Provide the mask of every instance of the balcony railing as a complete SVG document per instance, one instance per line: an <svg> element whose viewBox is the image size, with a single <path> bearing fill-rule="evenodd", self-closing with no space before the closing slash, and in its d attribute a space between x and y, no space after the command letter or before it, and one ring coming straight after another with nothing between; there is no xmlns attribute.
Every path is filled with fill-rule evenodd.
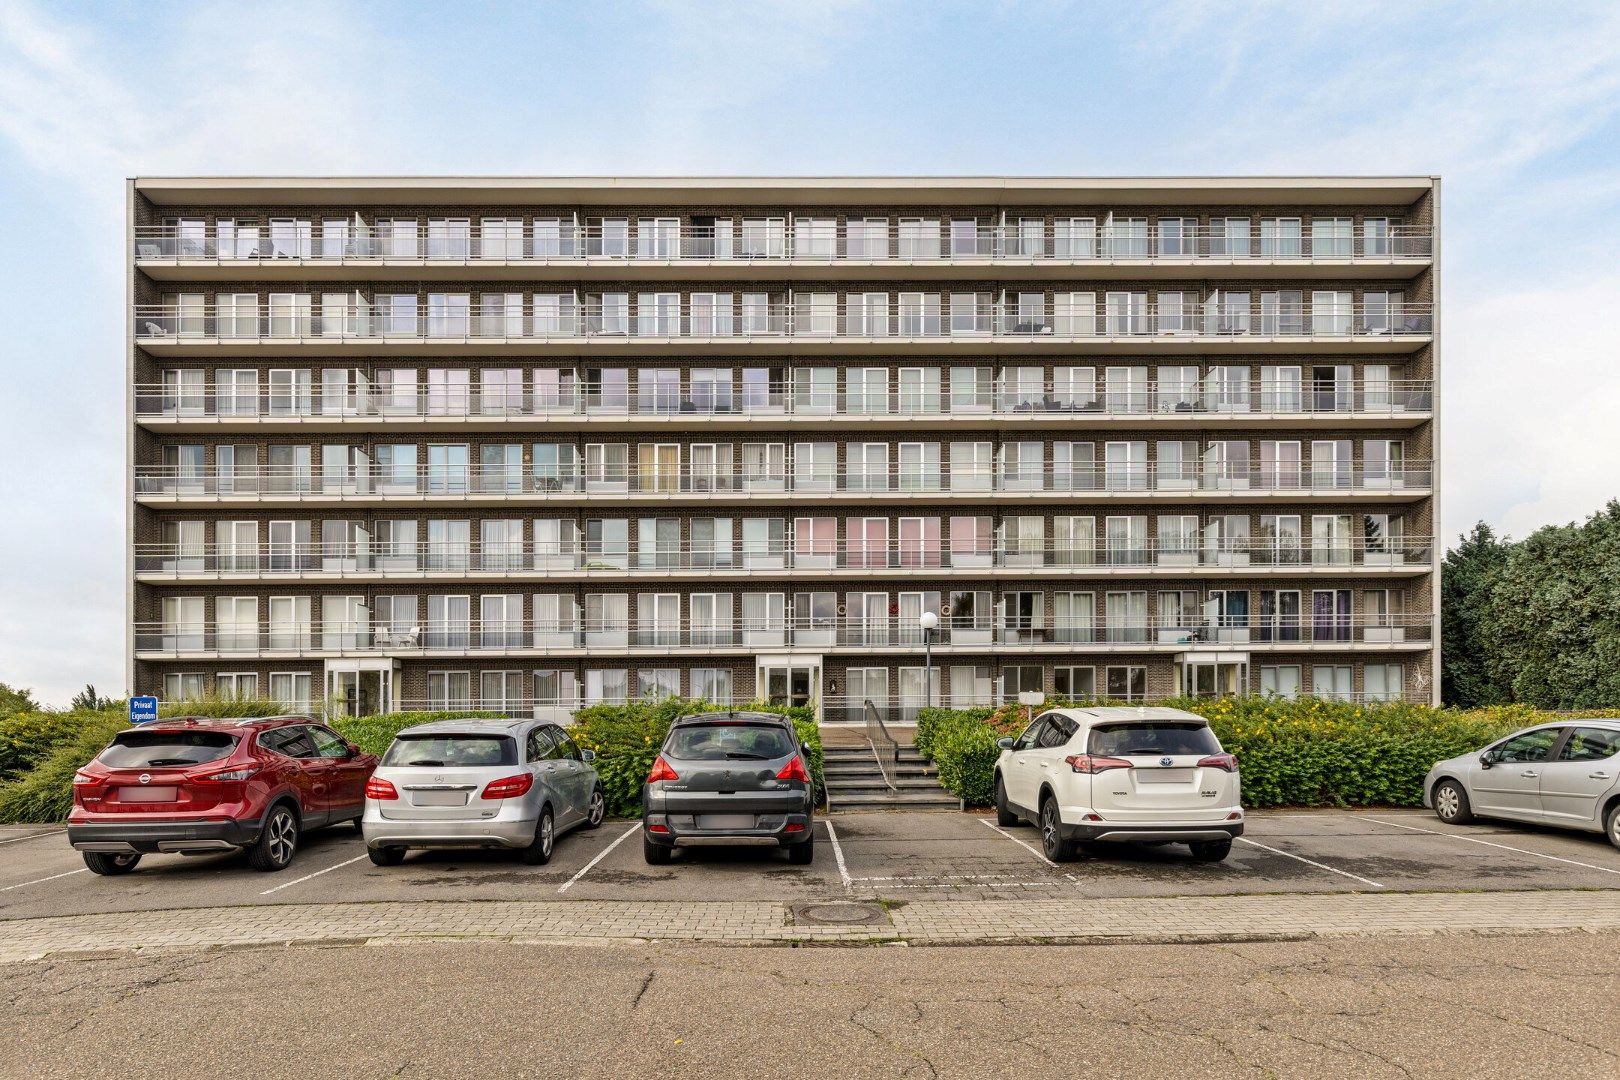
<svg viewBox="0 0 1620 1080"><path fill-rule="evenodd" d="M287 575L346 576L362 574L492 574L525 577L660 574L673 572L822 575L830 571L955 571L979 574L992 569L1045 570L1063 573L1241 568L1304 571L1329 569L1427 567L1432 544L1428 536L1380 539L1352 538L1329 542L1207 538L1111 540L1035 541L1011 545L943 540L936 536L905 540L828 540L803 548L787 542L755 548L738 544L661 546L654 550L581 542L562 544L300 544L255 548L208 545L138 544L135 548L135 571L142 575L275 577Z"/></svg>
<svg viewBox="0 0 1620 1080"><path fill-rule="evenodd" d="M560 222L541 224L504 223L497 229L474 228L468 221L377 226L348 223L341 229L326 229L300 221L211 235L205 226L136 226L132 255L140 261L160 260L233 264L289 261L365 265L390 261L459 264L526 262L584 264L641 261L846 262L1082 262L1265 261L1300 262L1426 259L1432 255L1432 231L1425 226L1341 227L1322 232L1306 228L1271 232L1262 227L1188 224L1150 230L1144 225L1021 224L999 225L929 222L854 223L849 228L783 221L686 227L670 223L607 227Z"/></svg>
<svg viewBox="0 0 1620 1080"><path fill-rule="evenodd" d="M1420 337L1432 333L1432 305L1418 303L1302 305L1274 312L1250 307L1198 310L1140 299L1103 312L1051 304L1027 307L991 303L943 315L933 301L921 301L914 310L885 302L775 302L694 312L673 298L652 311L587 301L574 310L536 311L524 304L477 304L463 298L418 306L413 295L409 304L384 310L358 303L316 312L306 298L222 305L209 301L136 305L133 328L138 340L234 343L381 340L477 343L573 340L767 340L787 337L815 340L1089 340L1232 338L1281 338L1307 341Z"/></svg>
<svg viewBox="0 0 1620 1080"><path fill-rule="evenodd" d="M1053 468L1045 465L939 470L937 466L875 466L867 468L770 468L756 472L688 465L564 467L541 473L513 465L350 466L339 470L297 466L239 466L220 468L142 465L135 468L136 495L183 498L312 499L372 499L394 497L454 499L539 499L580 496L652 499L724 495L767 496L785 493L850 496L1032 494L1303 494L1395 493L1427 490L1432 475L1429 461L1408 461L1401 465L1353 465L1264 467L1226 463L1213 467L1177 467L1127 463Z"/></svg>
<svg viewBox="0 0 1620 1080"><path fill-rule="evenodd" d="M140 622L135 625L135 649L142 654L367 653L544 654L630 650L706 652L790 647L922 651L925 638L913 619L878 615L804 620L725 620L702 626L683 620L655 626L629 621L530 622L525 620L433 622L389 629L356 622L309 623L239 622L233 624ZM1429 615L1304 615L1274 617L1220 616L1018 619L946 617L944 626L934 632L932 647L960 652L1011 647L1118 650L1119 646L1264 645L1286 648L1427 642L1433 621Z"/></svg>
<svg viewBox="0 0 1620 1080"><path fill-rule="evenodd" d="M824 418L1026 418L1042 415L1241 416L1249 415L1388 416L1425 412L1432 408L1432 383L1428 380L1355 380L1327 388L1262 380L1254 387L1217 383L1213 376L1202 385L1163 389L1010 390L957 393L946 391L829 391L800 384L776 383L741 389L702 387L645 391L588 388L551 392L504 390L348 389L328 394L319 386L228 389L142 383L135 388L138 416L235 420L331 421L351 418L420 419L543 419L565 417L738 417L766 419L777 416Z"/></svg>

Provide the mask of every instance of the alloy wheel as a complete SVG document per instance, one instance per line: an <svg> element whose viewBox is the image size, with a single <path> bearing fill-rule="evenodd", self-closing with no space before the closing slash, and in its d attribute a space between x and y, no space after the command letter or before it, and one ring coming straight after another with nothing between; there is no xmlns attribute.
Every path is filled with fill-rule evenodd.
<svg viewBox="0 0 1620 1080"><path fill-rule="evenodd" d="M290 861L296 841L296 827L291 814L282 809L273 816L269 826L269 837L268 848L273 861L278 865L283 865Z"/></svg>
<svg viewBox="0 0 1620 1080"><path fill-rule="evenodd" d="M1042 809L1041 818L1041 828L1043 848L1048 858L1053 858L1057 848L1059 838L1058 833L1058 820L1055 801L1049 799Z"/></svg>
<svg viewBox="0 0 1620 1080"><path fill-rule="evenodd" d="M540 827L541 851L549 858L552 851L554 839L554 828L552 818L548 813L542 816Z"/></svg>
<svg viewBox="0 0 1620 1080"><path fill-rule="evenodd" d="M593 826L600 824L605 816L605 801L602 791L593 791L590 802L588 816L589 824Z"/></svg>

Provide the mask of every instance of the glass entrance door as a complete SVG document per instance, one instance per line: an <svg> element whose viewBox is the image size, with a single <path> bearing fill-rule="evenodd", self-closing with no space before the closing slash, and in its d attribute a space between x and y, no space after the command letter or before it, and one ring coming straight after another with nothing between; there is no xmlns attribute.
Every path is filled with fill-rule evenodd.
<svg viewBox="0 0 1620 1080"><path fill-rule="evenodd" d="M764 688L764 697L769 703L799 707L815 705L820 716L820 681L821 672L819 664L773 664L760 668L758 685Z"/></svg>
<svg viewBox="0 0 1620 1080"><path fill-rule="evenodd" d="M1183 696L1209 698L1241 695L1248 689L1248 661L1230 661L1211 659L1191 659L1183 661L1180 666L1180 692Z"/></svg>
<svg viewBox="0 0 1620 1080"><path fill-rule="evenodd" d="M392 711L392 671L384 669L363 670L335 669L326 672L326 712L329 717L369 716Z"/></svg>

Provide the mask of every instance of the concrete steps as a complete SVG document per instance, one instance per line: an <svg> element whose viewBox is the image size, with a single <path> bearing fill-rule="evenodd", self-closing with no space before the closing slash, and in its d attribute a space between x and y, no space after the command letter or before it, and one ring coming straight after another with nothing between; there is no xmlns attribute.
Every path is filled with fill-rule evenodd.
<svg viewBox="0 0 1620 1080"><path fill-rule="evenodd" d="M940 787L932 767L909 747L901 749L900 762L886 761L881 767L870 746L842 746L823 747L823 776L827 790L829 810L903 809L960 809L960 802Z"/></svg>

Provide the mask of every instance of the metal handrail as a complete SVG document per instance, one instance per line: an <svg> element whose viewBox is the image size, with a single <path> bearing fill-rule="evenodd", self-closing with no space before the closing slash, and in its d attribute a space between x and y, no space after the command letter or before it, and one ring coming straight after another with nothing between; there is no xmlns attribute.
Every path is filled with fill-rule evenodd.
<svg viewBox="0 0 1620 1080"><path fill-rule="evenodd" d="M1321 541L1306 532L1284 539L1189 534L1180 538L1142 537L983 543L978 537L956 543L938 534L941 518L910 519L933 523L936 533L909 540L897 538L898 524L886 518L888 538L870 540L844 535L801 547L790 539L774 550L756 551L736 543L660 545L644 549L632 543L610 547L582 540L564 543L313 542L283 544L139 543L134 546L136 574L277 576L315 574L343 577L365 574L411 573L460 575L485 573L529 577L575 574L619 576L689 571L706 574L763 570L814 575L834 570L906 570L983 572L989 569L1042 569L1065 572L1132 570L1182 572L1204 566L1253 569L1276 568L1297 572L1364 566L1395 568L1427 565L1433 537L1411 535L1383 538L1352 536Z"/></svg>
<svg viewBox="0 0 1620 1080"><path fill-rule="evenodd" d="M329 395L308 383L302 387L262 387L256 371L251 384L239 389L188 387L177 384L138 384L134 387L137 416L281 422L428 419L537 419L613 416L651 418L808 416L823 419L865 418L881 422L910 418L959 417L1028 419L1041 415L1174 417L1306 415L1395 415L1432 409L1432 380L1354 380L1328 388L1316 388L1307 381L1283 382L1262 378L1254 390L1247 379L1235 386L1215 371L1203 376L1197 386L1152 390L1138 382L1129 388L989 391L964 396L942 388L931 392L876 390L819 391L791 382L753 388L690 388L649 392L576 389L561 393L502 390L347 389Z"/></svg>
<svg viewBox="0 0 1620 1080"><path fill-rule="evenodd" d="M1163 215L1150 225L1145 217L1124 219L1080 215L999 225L936 218L854 219L840 230L835 219L747 218L702 226L684 225L670 219L621 218L613 225L581 223L568 218L494 218L475 226L471 217L363 223L350 218L332 226L302 218L281 219L264 227L234 223L228 231L204 222L135 226L132 255L138 261L257 263L288 261L368 265L392 260L427 263L693 261L883 262L892 261L1164 261L1192 259L1302 261L1366 259L1426 259L1433 254L1433 231L1426 226L1389 222L1380 228L1334 226L1317 229L1299 217L1263 220L1212 214L1220 223L1203 224L1195 218Z"/></svg>
<svg viewBox="0 0 1620 1080"><path fill-rule="evenodd" d="M731 293L706 311L696 311L680 293L623 293L620 301L585 300L559 294L557 307L536 311L522 292L513 303L473 303L470 293L379 294L373 302L348 295L334 307L308 293L271 294L261 303L257 292L223 303L198 293L194 300L134 305L133 331L139 341L221 343L376 340L482 343L522 340L765 340L792 337L816 340L1159 340L1168 343L1204 338L1367 339L1425 336L1432 332L1432 303L1331 301L1315 307L1303 292L1274 312L1246 289L1221 297L1178 294L1175 302L1141 293L1071 293L1049 304L1041 291L1039 303L1000 302L980 293L960 311L939 294L872 294L870 299L836 301L835 294L800 294L794 299L735 304Z"/></svg>
<svg viewBox="0 0 1620 1080"><path fill-rule="evenodd" d="M758 473L723 466L613 463L602 467L557 466L538 471L515 464L494 466L465 464L398 466L355 465L333 470L316 466L240 465L212 468L205 465L138 465L135 469L136 496L247 498L337 498L528 499L579 495L671 498L731 494L767 496L790 492L869 497L940 493L1003 494L1186 494L1194 492L1313 494L1363 492L1393 493L1428 488L1431 479L1430 462L1416 458L1392 465L1343 463L1255 465L1240 461L1159 468L1138 462L1053 468L1036 461L993 468L943 468L934 463L916 466L887 463L864 468L793 469L784 464Z"/></svg>
<svg viewBox="0 0 1620 1080"><path fill-rule="evenodd" d="M884 762L885 755L889 755L890 762L898 763L899 755L899 745L890 734L879 710L871 699L866 698L863 706L867 739L877 763L884 783L891 793L897 792L897 788L890 778Z"/></svg>

